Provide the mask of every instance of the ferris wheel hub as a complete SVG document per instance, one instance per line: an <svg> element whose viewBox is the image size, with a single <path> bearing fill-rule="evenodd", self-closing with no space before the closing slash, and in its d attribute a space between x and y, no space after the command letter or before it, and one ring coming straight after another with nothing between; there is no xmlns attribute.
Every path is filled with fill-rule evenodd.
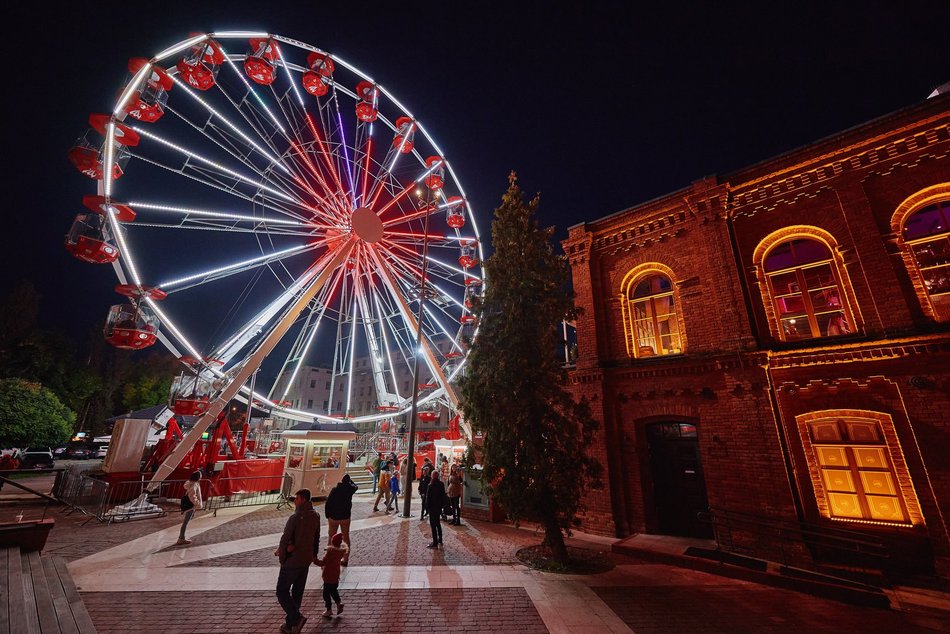
<svg viewBox="0 0 950 634"><path fill-rule="evenodd" d="M376 213L370 209L365 207L360 207L352 213L351 220L353 232L361 239L366 242L372 244L376 243L382 239L384 232L383 223Z"/></svg>

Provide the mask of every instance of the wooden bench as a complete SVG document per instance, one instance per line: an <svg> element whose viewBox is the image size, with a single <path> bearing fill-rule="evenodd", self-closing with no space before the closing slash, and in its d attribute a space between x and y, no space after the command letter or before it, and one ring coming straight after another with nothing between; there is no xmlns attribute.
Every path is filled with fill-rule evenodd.
<svg viewBox="0 0 950 634"><path fill-rule="evenodd" d="M95 634L96 630L62 558L58 557L41 557L38 552L21 552L19 548L2 548L0 552L0 634Z"/></svg>

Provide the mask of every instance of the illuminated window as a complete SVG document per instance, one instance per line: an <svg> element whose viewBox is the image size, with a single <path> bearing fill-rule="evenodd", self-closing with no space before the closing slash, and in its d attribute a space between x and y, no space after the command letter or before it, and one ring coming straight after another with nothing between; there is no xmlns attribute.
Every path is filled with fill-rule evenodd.
<svg viewBox="0 0 950 634"><path fill-rule="evenodd" d="M899 523L909 523L908 510L901 494L897 476L890 458L890 453L879 422L872 419L850 418L829 418L808 422L808 431L820 475L820 483L825 492L828 510L831 518Z"/></svg>
<svg viewBox="0 0 950 634"><path fill-rule="evenodd" d="M683 352L683 347L673 285L669 277L654 273L637 280L628 287L626 298L627 304L625 328L628 334L628 340L632 339L632 356L639 358L661 355L678 354Z"/></svg>
<svg viewBox="0 0 950 634"><path fill-rule="evenodd" d="M796 341L822 337L851 334L854 330L850 313L831 251L823 242L809 238L797 238L780 243L769 250L762 264L779 328L780 338L784 341Z"/></svg>
<svg viewBox="0 0 950 634"><path fill-rule="evenodd" d="M921 278L936 319L940 321L950 320L950 200L945 200L922 208L908 216L904 222L902 236Z"/></svg>

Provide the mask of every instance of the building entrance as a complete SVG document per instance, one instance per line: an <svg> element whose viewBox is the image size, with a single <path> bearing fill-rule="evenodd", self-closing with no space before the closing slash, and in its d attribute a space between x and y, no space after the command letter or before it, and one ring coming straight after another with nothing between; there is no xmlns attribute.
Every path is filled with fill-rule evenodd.
<svg viewBox="0 0 950 634"><path fill-rule="evenodd" d="M696 537L712 537L711 526L698 521L697 514L708 509L706 490L701 464L696 425L676 422L662 422L648 425L646 429L649 444L651 473L653 479L657 532L661 534Z"/></svg>

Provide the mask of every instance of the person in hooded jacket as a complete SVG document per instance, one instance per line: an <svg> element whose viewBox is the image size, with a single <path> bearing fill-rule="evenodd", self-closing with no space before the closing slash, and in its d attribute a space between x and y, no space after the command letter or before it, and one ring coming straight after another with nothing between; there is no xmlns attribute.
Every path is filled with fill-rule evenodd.
<svg viewBox="0 0 950 634"><path fill-rule="evenodd" d="M431 479L427 489L426 502L432 533L432 542L427 548L438 548L442 543L442 529L440 520L442 511L447 499L445 486L438 471L434 471L431 475Z"/></svg>
<svg viewBox="0 0 950 634"><path fill-rule="evenodd" d="M197 511L203 507L201 488L201 471L194 471L184 485L184 490L182 511L184 515L182 524L180 530L179 538L175 545L188 545L192 543L191 540L186 539L186 530L190 521ZM185 499L190 506L185 507Z"/></svg>
<svg viewBox="0 0 950 634"><path fill-rule="evenodd" d="M320 530L320 516L313 507L310 490L305 488L297 491L295 495L295 511L288 519L275 554L280 560L280 569L276 590L277 598L286 615L285 623L281 628L282 634L298 634L308 619L300 611L310 565L319 554Z"/></svg>
<svg viewBox="0 0 950 634"><path fill-rule="evenodd" d="M342 533L342 538L347 547L347 554L341 563L344 567L348 565L348 557L351 550L350 533L350 525L352 509L352 497L359 487L352 480L349 474L345 474L342 479L330 492L325 503L325 513L328 523L328 540L330 540L337 534L338 530Z"/></svg>
<svg viewBox="0 0 950 634"><path fill-rule="evenodd" d="M344 606L341 600L338 589L343 561L348 555L348 549L343 543L343 534L334 534L330 540L323 559L315 557L313 562L322 567L323 589L323 597L326 609L322 616L326 618L333 617L331 600L336 603L338 616L343 612Z"/></svg>

